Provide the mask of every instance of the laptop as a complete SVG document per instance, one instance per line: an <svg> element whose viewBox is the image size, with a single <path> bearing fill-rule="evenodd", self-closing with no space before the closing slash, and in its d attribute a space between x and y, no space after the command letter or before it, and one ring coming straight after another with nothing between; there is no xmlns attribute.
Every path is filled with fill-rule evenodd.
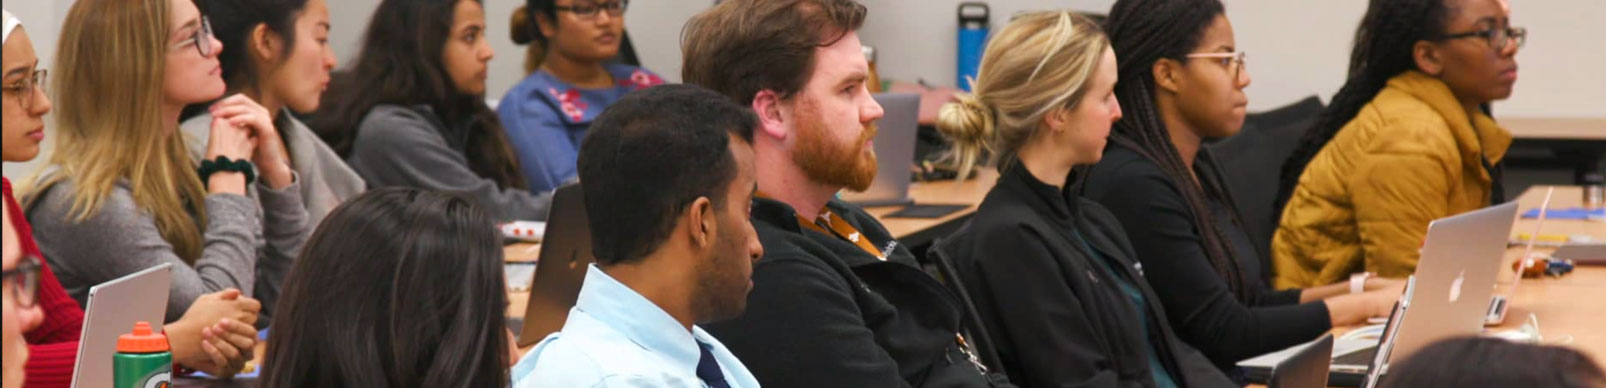
<svg viewBox="0 0 1606 388"><path fill-rule="evenodd" d="M840 196L842 200L863 207L908 205L914 202L908 194L918 133L919 95L912 93L884 93L874 95L875 100L883 107L884 115L877 124L879 131L873 142L874 151L877 157L878 168L876 177L869 188L862 192L843 191Z"/></svg>
<svg viewBox="0 0 1606 388"><path fill-rule="evenodd" d="M1485 322L1486 325L1500 325L1505 321L1509 308L1509 300L1516 292L1523 279L1523 273L1533 264L1528 259L1532 259L1533 249L1542 231L1554 191L1554 186L1547 190L1545 198L1541 206L1534 230L1527 242L1524 252L1517 260L1522 263L1522 267L1517 269L1511 286L1506 294L1494 296L1491 301ZM1502 269L1506 266L1503 262Z"/></svg>
<svg viewBox="0 0 1606 388"><path fill-rule="evenodd" d="M1268 388L1322 388L1327 386L1327 380L1333 348L1334 338L1332 334L1326 334L1315 342L1305 346L1290 357L1277 364L1272 370L1267 383Z"/></svg>
<svg viewBox="0 0 1606 388"><path fill-rule="evenodd" d="M114 383L113 356L116 352L118 338L122 335L131 332L138 321L150 322L154 330L160 331L165 320L166 308L170 291L172 263L165 263L160 265L94 286L90 289L72 382L72 387L111 387Z"/></svg>
<svg viewBox="0 0 1606 388"><path fill-rule="evenodd" d="M584 201L584 196L579 183L558 188L554 194L547 221L547 227L530 289L530 294L517 343L521 347L528 347L561 329L576 302L590 264L594 262L591 245L592 241Z"/></svg>
<svg viewBox="0 0 1606 388"><path fill-rule="evenodd" d="M1387 365L1389 359L1402 359L1433 342L1451 337L1478 335L1483 327L1512 226L1517 213L1517 203L1512 202L1437 220L1430 224L1417 267L1400 306L1382 331L1382 340L1367 338L1335 340L1332 365L1329 372L1329 385L1355 387L1367 382L1367 374ZM1288 356L1287 350L1250 359L1239 363L1251 376L1262 375Z"/></svg>

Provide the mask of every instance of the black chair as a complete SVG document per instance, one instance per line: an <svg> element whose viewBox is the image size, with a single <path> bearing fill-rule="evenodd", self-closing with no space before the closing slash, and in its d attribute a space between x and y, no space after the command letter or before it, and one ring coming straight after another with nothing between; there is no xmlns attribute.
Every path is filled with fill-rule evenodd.
<svg viewBox="0 0 1606 388"><path fill-rule="evenodd" d="M1300 139L1325 107L1315 95L1292 104L1266 112L1247 115L1243 129L1238 135L1215 142L1206 146L1223 175L1226 187L1235 201L1246 230L1255 244L1266 252L1270 251L1271 241L1277 222L1274 218L1278 211L1274 207L1283 163L1298 145Z"/></svg>
<svg viewBox="0 0 1606 388"><path fill-rule="evenodd" d="M924 254L925 266L935 267L939 279L961 302L963 317L964 334L977 358L988 368L989 373L1000 376L1007 375L993 342L975 304L956 269L942 251L943 243L939 238Z"/></svg>

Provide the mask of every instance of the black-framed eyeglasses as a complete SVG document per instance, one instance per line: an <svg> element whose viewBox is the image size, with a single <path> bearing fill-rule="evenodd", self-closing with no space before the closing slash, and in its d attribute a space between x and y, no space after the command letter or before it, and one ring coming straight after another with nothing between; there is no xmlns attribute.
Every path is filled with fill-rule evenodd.
<svg viewBox="0 0 1606 388"><path fill-rule="evenodd" d="M1233 73L1235 80L1240 79L1246 74L1246 62L1247 56L1246 52L1240 51L1235 52L1215 53L1197 53L1187 54L1184 58L1193 59L1211 59L1217 61L1223 66L1227 66Z"/></svg>
<svg viewBox="0 0 1606 388"><path fill-rule="evenodd" d="M40 273L42 266L39 258L32 256L25 256L18 264L16 268L4 271L0 278L11 293L17 307L22 308L32 307L36 304Z"/></svg>
<svg viewBox="0 0 1606 388"><path fill-rule="evenodd" d="M36 99L34 94L35 90L42 93L46 92L46 80L48 76L48 71L44 69L36 69L27 76L15 84L2 87L0 89L15 96L23 110L31 110L32 106Z"/></svg>
<svg viewBox="0 0 1606 388"><path fill-rule="evenodd" d="M210 56L213 52L213 48L211 43L213 36L213 30L207 17L200 18L200 26L188 37L172 46L175 49L180 49L193 44L202 57Z"/></svg>
<svg viewBox="0 0 1606 388"><path fill-rule="evenodd" d="M1520 27L1496 28L1492 27L1481 30L1469 32L1442 35L1436 39L1440 41L1477 37L1485 40L1491 48L1498 52L1503 50L1514 40L1517 48L1521 48L1525 43L1527 32L1526 28Z"/></svg>
<svg viewBox="0 0 1606 388"><path fill-rule="evenodd" d="M594 2L581 2L574 5L566 6L559 6L553 7L556 11L569 12L582 19L591 19L598 15L599 11L606 11L610 17L621 17L628 5L628 0L618 0L593 3Z"/></svg>

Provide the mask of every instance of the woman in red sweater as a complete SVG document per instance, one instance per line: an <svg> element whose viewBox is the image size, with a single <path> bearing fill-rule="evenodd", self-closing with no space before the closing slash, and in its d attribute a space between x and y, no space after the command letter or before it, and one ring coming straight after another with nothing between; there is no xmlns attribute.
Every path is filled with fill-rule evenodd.
<svg viewBox="0 0 1606 388"><path fill-rule="evenodd" d="M233 289L204 296L197 300L180 320L165 325L177 365L217 375L233 375L251 358L256 336L253 324L260 304ZM39 144L44 138L44 115L50 112L51 104L43 90L46 72L38 69L37 56L19 21L9 13L4 12L3 53L0 72L4 77L0 87L3 92L3 140L0 155L8 163L32 160L39 153ZM37 304L44 313L42 323L24 334L29 347L25 384L29 387L68 387L71 381L83 324L84 311L65 291L49 267L40 259L41 268ZM17 235L24 256L42 257L30 227L16 200L9 180L2 178L5 207Z"/></svg>

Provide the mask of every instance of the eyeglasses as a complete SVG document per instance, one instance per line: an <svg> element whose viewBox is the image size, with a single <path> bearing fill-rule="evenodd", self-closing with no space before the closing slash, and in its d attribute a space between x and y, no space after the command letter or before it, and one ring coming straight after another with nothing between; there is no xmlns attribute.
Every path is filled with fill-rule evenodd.
<svg viewBox="0 0 1606 388"><path fill-rule="evenodd" d="M30 308L36 304L40 273L42 265L38 257L26 256L21 261L16 268L4 271L0 278L11 292L17 307L22 308Z"/></svg>
<svg viewBox="0 0 1606 388"><path fill-rule="evenodd" d="M4 86L0 89L15 96L23 110L31 110L32 106L36 99L34 93L36 90L42 93L46 93L45 84L48 75L48 71L43 69L38 69L33 71L25 78L13 85Z"/></svg>
<svg viewBox="0 0 1606 388"><path fill-rule="evenodd" d="M1437 40L1441 41L1474 37L1484 39L1495 51L1500 52L1505 50L1511 41L1516 41L1516 48L1521 48L1525 43L1527 33L1526 28L1518 27L1498 28L1492 27L1482 30L1462 33L1441 35Z"/></svg>
<svg viewBox="0 0 1606 388"><path fill-rule="evenodd" d="M621 0L596 3L583 2L581 5L561 6L557 6L553 8L558 11L569 12L582 19L588 20L593 18L598 15L599 11L606 10L610 17L620 17L628 6L628 0Z"/></svg>
<svg viewBox="0 0 1606 388"><path fill-rule="evenodd" d="M1221 66L1226 66L1234 73L1234 79L1241 79L1246 73L1246 52L1238 51L1240 52L1214 53L1197 53L1187 54L1184 58L1193 59L1215 59Z"/></svg>
<svg viewBox="0 0 1606 388"><path fill-rule="evenodd" d="M207 57L213 54L213 48L211 43L213 36L213 31L208 18L202 17L200 20L200 27L193 32L190 37L185 38L184 40L175 44L172 49L180 49L193 44L202 57Z"/></svg>

